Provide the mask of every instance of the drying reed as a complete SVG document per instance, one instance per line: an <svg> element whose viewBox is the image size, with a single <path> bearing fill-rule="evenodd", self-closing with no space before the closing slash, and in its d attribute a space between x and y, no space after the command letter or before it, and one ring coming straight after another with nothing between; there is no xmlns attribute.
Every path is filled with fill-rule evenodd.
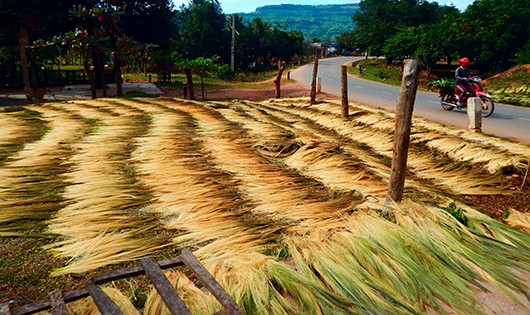
<svg viewBox="0 0 530 315"><path fill-rule="evenodd" d="M53 275L84 272L149 255L164 255L163 249L189 247L226 290L250 314L398 314L443 313L479 314L486 310L501 311L488 299L478 299L490 289L520 302L520 308L529 307L527 296L530 255L527 215L512 211L506 222L518 228L513 229L453 200L452 196L461 193L506 193L505 182L497 173L503 168L520 168L521 158L528 148L520 145L512 152L506 142L457 133L420 120L413 133L406 193L421 191L427 199L443 204L453 202L461 212L459 219L441 207L407 199L393 208L394 222L379 215L390 170L393 115L384 111L355 106L349 120L341 119L339 104L324 102L309 108L305 99L262 102L227 102L209 103L162 99L106 99L40 106L39 116L50 128L42 138L9 155L0 169L0 196L6 196L0 215L0 228L15 234L23 222L15 217L40 218L55 239L48 249L66 262ZM210 314L222 308L192 276L172 270L167 275L194 314ZM151 292L143 314L162 314L166 312L157 293ZM59 187L50 200L30 195L35 186ZM10 135L0 138L0 146L10 146L17 138ZM33 208L53 217L46 221ZM77 314L89 306L74 306ZM126 314L136 311L123 308Z"/></svg>
<svg viewBox="0 0 530 315"><path fill-rule="evenodd" d="M77 144L77 152L68 159L72 167L65 176L71 185L66 188L63 195L68 204L56 214L49 224L48 233L61 236L57 241L48 246L55 256L69 259L68 265L55 271L54 274L81 273L115 262L134 260L156 250L159 246L158 240L142 237L150 228L146 216L147 196L139 195L133 178L126 173L128 156L127 149L132 136L136 134L139 122L134 115L120 114L95 107L97 102L68 104L69 110L75 111L80 116L101 121L99 127Z"/></svg>

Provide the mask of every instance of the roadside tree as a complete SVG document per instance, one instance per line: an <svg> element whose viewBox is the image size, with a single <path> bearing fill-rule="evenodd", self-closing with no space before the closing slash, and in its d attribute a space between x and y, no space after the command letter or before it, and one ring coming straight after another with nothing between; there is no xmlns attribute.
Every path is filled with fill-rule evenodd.
<svg viewBox="0 0 530 315"><path fill-rule="evenodd" d="M528 43L530 39L530 1L510 0L482 0L473 2L462 15L466 26L465 31L473 38L465 55L475 59L477 65L484 70L488 71L492 70L498 72L510 67L516 59L519 52L524 52L524 48Z"/></svg>

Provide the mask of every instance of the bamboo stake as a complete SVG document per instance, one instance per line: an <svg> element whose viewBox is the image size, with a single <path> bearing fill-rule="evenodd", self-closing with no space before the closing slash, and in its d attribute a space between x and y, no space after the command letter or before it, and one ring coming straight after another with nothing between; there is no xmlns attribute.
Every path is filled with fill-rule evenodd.
<svg viewBox="0 0 530 315"><path fill-rule="evenodd" d="M349 116L348 101L348 97L347 76L347 66L342 64L341 69L341 81L342 101L342 117L346 118Z"/></svg>
<svg viewBox="0 0 530 315"><path fill-rule="evenodd" d="M281 87L280 83L283 72L285 68L285 64L280 58L278 66L278 73L274 81L275 85L275 98L280 98L281 96Z"/></svg>
<svg viewBox="0 0 530 315"><path fill-rule="evenodd" d="M318 67L318 55L315 59L312 76L311 86L310 101L310 105L314 105L316 102L316 82Z"/></svg>

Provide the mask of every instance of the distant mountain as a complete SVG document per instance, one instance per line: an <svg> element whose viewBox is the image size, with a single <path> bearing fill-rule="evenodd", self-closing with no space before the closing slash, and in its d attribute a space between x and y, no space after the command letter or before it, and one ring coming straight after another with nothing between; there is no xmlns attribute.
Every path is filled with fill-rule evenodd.
<svg viewBox="0 0 530 315"><path fill-rule="evenodd" d="M354 24L351 17L359 10L359 4L327 5L304 5L282 4L280 5L269 5L257 8L255 12L249 13L238 13L239 16L243 17L246 22L258 17L269 23L278 23L287 25L287 30L297 30L301 31L306 39L310 41L314 38L324 41L329 39L333 40L334 38L342 33L352 31Z"/></svg>

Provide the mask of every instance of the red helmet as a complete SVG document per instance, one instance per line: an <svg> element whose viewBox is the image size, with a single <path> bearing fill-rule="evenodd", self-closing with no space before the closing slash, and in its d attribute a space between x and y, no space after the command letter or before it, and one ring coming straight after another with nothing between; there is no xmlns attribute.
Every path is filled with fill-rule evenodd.
<svg viewBox="0 0 530 315"><path fill-rule="evenodd" d="M460 61L460 65L465 65L469 64L469 59L465 57L463 58L462 58L458 61Z"/></svg>

